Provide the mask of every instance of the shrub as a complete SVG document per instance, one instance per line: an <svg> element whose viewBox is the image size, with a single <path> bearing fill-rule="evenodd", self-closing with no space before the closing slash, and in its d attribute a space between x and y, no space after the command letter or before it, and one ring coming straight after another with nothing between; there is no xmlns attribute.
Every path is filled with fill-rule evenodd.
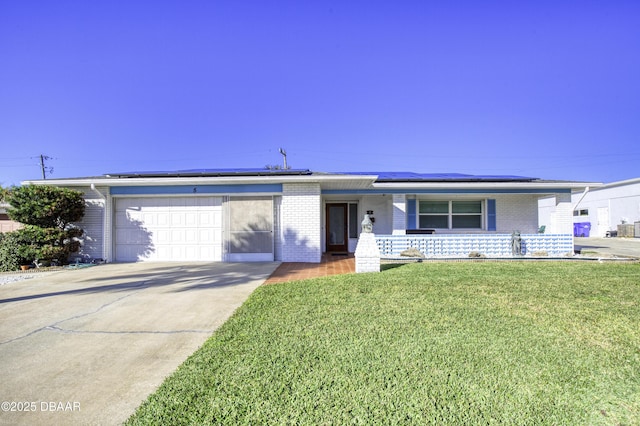
<svg viewBox="0 0 640 426"><path fill-rule="evenodd" d="M22 256L23 245L16 232L7 232L9 233L0 234L0 271L4 272L18 270L21 264L27 264L32 262L30 261L27 262Z"/></svg>

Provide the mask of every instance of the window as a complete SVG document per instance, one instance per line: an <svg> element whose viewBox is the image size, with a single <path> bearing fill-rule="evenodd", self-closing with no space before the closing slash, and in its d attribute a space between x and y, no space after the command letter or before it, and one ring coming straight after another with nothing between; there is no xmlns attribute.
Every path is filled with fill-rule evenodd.
<svg viewBox="0 0 640 426"><path fill-rule="evenodd" d="M419 228L448 229L482 229L482 201L477 201L471 200L469 201L419 201Z"/></svg>
<svg viewBox="0 0 640 426"><path fill-rule="evenodd" d="M588 209L581 209L579 210L574 210L573 215L574 216L589 216Z"/></svg>
<svg viewBox="0 0 640 426"><path fill-rule="evenodd" d="M348 213L349 217L349 238L358 238L358 231L359 221L357 210L358 205L355 203L349 203L348 209L349 209Z"/></svg>

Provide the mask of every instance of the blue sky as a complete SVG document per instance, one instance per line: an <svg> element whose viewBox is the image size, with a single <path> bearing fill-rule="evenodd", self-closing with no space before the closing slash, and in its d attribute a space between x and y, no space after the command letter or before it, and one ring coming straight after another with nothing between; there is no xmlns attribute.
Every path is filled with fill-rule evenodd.
<svg viewBox="0 0 640 426"><path fill-rule="evenodd" d="M50 156L51 178L94 176L112 172L212 168L256 168L283 163L278 148L286 149L291 167L323 171L399 171L520 175L552 179L611 182L640 176L640 1L477 2L473 1L106 1L0 1L0 184L6 186L41 177L38 155Z"/></svg>

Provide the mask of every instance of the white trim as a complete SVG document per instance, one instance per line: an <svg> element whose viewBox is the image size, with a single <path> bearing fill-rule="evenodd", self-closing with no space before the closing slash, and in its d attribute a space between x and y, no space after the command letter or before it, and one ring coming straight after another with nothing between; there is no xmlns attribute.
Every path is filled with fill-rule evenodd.
<svg viewBox="0 0 640 426"><path fill-rule="evenodd" d="M270 262L274 261L274 253L227 253L226 257L226 261L231 262Z"/></svg>
<svg viewBox="0 0 640 426"><path fill-rule="evenodd" d="M160 185L164 186L177 185L208 185L231 184L263 184L296 183L315 183L324 184L357 183L359 188L367 188L377 179L377 175L316 175L294 176L223 176L201 177L156 177L146 178L142 177L128 178L112 178L108 177L100 178L79 178L36 180L23 181L22 185L53 185L76 186L89 186L93 183L97 186L151 186Z"/></svg>
<svg viewBox="0 0 640 426"><path fill-rule="evenodd" d="M513 182L392 182L374 183L372 188L379 189L397 189L406 190L407 194L410 194L412 190L429 189L451 190L470 189L486 190L490 192L495 190L510 189L530 190L535 189L551 190L570 189L583 189L586 187L600 187L602 183L570 182L569 181L563 182L522 182L515 181Z"/></svg>

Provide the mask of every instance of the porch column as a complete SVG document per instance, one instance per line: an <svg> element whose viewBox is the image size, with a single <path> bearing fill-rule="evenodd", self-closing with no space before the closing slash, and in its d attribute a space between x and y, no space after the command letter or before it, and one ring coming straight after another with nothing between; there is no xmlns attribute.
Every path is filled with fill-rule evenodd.
<svg viewBox="0 0 640 426"><path fill-rule="evenodd" d="M393 202L392 225L392 235L405 235L407 226L406 219L406 198L405 194L393 194Z"/></svg>
<svg viewBox="0 0 640 426"><path fill-rule="evenodd" d="M571 193L562 193L560 194L556 194L555 219L555 233L560 234L569 234L573 235L573 212L571 198Z"/></svg>
<svg viewBox="0 0 640 426"><path fill-rule="evenodd" d="M320 185L316 183L288 183L283 185L280 220L280 228L282 245L282 262L301 262L320 263L322 254L321 245L321 192Z"/></svg>
<svg viewBox="0 0 640 426"><path fill-rule="evenodd" d="M368 215L364 215L364 221L361 223L362 231L359 237L355 253L355 269L356 273L375 272L380 272L380 252L378 248L374 233L372 231L373 225Z"/></svg>

